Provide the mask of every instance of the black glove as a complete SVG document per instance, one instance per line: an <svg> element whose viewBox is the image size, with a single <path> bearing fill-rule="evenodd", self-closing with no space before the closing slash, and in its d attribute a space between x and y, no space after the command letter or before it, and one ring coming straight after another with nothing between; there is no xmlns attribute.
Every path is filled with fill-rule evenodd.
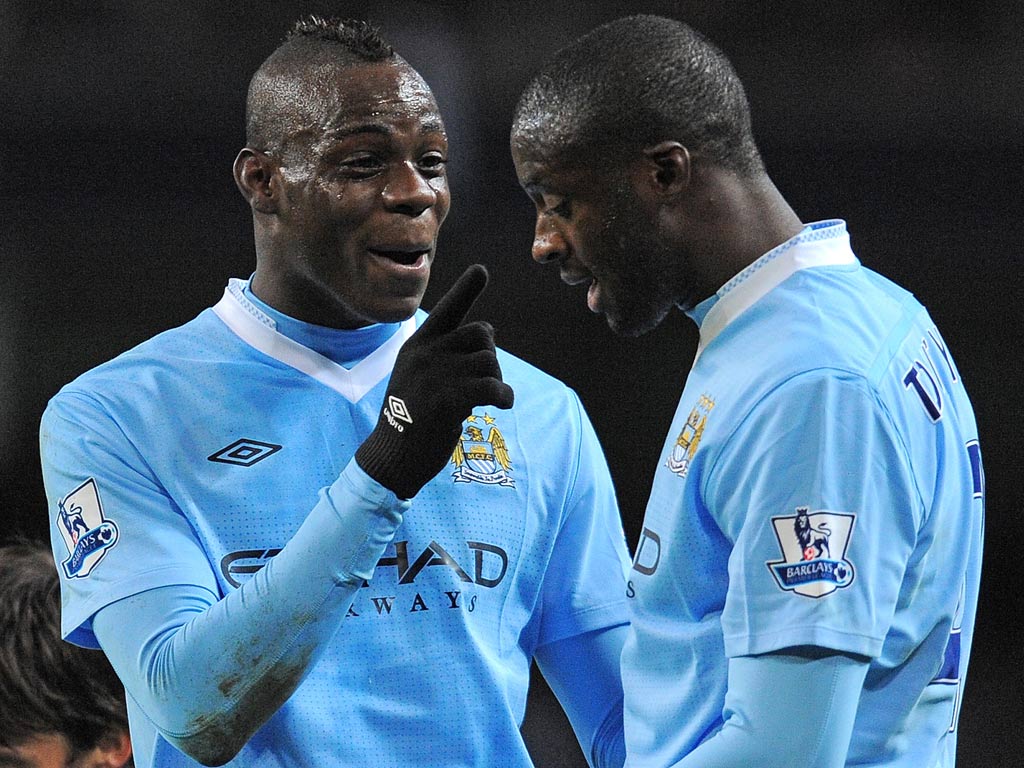
<svg viewBox="0 0 1024 768"><path fill-rule="evenodd" d="M461 435L463 422L477 405L489 404L505 409L512 407L514 396L511 387L503 382L494 347L493 328L485 322L461 323L488 282L488 273L481 264L469 267L435 307L423 324L405 343L396 359L377 425L355 453L356 462L369 476L401 498L410 499L447 464Z"/></svg>

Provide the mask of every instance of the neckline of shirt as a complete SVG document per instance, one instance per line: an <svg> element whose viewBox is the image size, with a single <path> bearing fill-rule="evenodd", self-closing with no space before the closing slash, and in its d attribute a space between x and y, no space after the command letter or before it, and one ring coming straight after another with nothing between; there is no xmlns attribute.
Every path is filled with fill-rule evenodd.
<svg viewBox="0 0 1024 768"><path fill-rule="evenodd" d="M298 320L270 306L253 293L250 278L242 287L243 295L253 307L271 321L275 330L303 346L313 350L347 369L351 369L363 359L384 343L399 330L400 323L378 323L354 329L338 329L313 324Z"/></svg>
<svg viewBox="0 0 1024 768"><path fill-rule="evenodd" d="M795 273L809 268L859 263L851 249L845 220L831 219L806 224L798 234L764 254L732 278L713 295L686 313L699 325L700 335L697 358L729 324L769 292Z"/></svg>
<svg viewBox="0 0 1024 768"><path fill-rule="evenodd" d="M276 312L245 289L248 281L231 278L221 299L212 309L221 321L240 339L254 349L319 381L352 402L357 402L389 374L402 344L415 331L415 316L399 324L382 324L352 331L324 328L307 324ZM282 332L283 327L304 340L332 337L330 347L340 347L347 340L368 352L349 368ZM280 323L259 304L291 322Z"/></svg>

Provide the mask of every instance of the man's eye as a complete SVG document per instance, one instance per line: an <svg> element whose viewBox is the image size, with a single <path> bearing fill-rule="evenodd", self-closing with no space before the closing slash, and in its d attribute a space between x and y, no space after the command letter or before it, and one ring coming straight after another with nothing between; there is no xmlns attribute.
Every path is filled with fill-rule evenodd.
<svg viewBox="0 0 1024 768"><path fill-rule="evenodd" d="M561 200L555 205L548 205L547 212L563 218L570 218L572 210L570 201L566 200Z"/></svg>
<svg viewBox="0 0 1024 768"><path fill-rule="evenodd" d="M444 169L448 162L447 158L440 154L432 153L422 157L419 162L420 166L429 170L439 171Z"/></svg>
<svg viewBox="0 0 1024 768"><path fill-rule="evenodd" d="M567 197L548 194L541 194L538 199L538 208L545 214L558 216L562 218L571 218L571 200Z"/></svg>
<svg viewBox="0 0 1024 768"><path fill-rule="evenodd" d="M365 155L361 156L351 157L342 161L339 167L342 172L358 176L367 176L380 171L383 167L382 163L377 157L370 155Z"/></svg>

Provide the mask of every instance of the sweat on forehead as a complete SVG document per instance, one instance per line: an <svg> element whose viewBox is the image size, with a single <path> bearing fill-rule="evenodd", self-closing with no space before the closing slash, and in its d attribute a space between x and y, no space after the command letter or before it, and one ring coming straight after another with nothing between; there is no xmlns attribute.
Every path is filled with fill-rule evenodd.
<svg viewBox="0 0 1024 768"><path fill-rule="evenodd" d="M638 135L636 131L619 132L602 120L589 105L568 97L542 102L538 101L526 109L520 109L515 116L511 132L512 145L545 162L584 162L593 159L595 152L606 153L624 145L641 143L645 137Z"/></svg>
<svg viewBox="0 0 1024 768"><path fill-rule="evenodd" d="M336 42L304 38L292 38L285 42L261 65L250 82L246 108L246 139L249 146L266 150L276 149L288 138L322 121L326 115L338 108L339 101L334 92L341 88L339 96L344 99L343 86L347 75L365 67L393 67L406 70L419 80L418 74L399 56L392 52L386 56L369 58Z"/></svg>

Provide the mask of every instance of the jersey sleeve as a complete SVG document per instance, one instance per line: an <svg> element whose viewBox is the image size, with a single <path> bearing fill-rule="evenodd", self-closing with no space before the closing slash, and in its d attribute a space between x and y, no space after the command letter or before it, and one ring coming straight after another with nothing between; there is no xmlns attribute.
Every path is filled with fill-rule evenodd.
<svg viewBox="0 0 1024 768"><path fill-rule="evenodd" d="M537 646L594 630L627 623L625 581L630 564L613 484L604 455L592 426L576 395L572 394L570 409L579 435L578 456L565 511L543 582L540 602L541 618Z"/></svg>
<svg viewBox="0 0 1024 768"><path fill-rule="evenodd" d="M289 542L273 560L239 588L219 600L202 591L178 585L152 589L103 608L95 617L97 635L132 699L173 746L207 765L220 765L235 754L293 692L323 654L340 628L354 595L373 574L374 568L410 506L370 477L352 459L334 483L321 491L318 501ZM122 632L131 623L133 632Z"/></svg>
<svg viewBox="0 0 1024 768"><path fill-rule="evenodd" d="M62 634L73 643L92 648L98 647L91 625L92 616L106 605L151 588L176 584L197 586L219 595L215 574L189 524L149 468L142 455L121 430L116 420L93 398L66 390L52 399L43 415L40 433L41 462L47 498L52 545L61 581L62 605Z"/></svg>
<svg viewBox="0 0 1024 768"><path fill-rule="evenodd" d="M900 597L900 586L920 528L923 507L903 442L878 394L860 377L837 371L814 371L787 380L756 405L727 440L707 479L706 501L734 546L728 563L729 585L722 618L726 654L730 657L763 653L800 645L814 646L871 657L878 656Z"/></svg>
<svg viewBox="0 0 1024 768"><path fill-rule="evenodd" d="M672 768L737 768L741 766L786 766L790 768L841 768L846 765L847 753L867 664L842 654L833 654L818 658L789 654L770 654L754 657L735 657L728 661L729 686L724 703L722 727ZM798 723L805 739L794 735L793 723Z"/></svg>
<svg viewBox="0 0 1024 768"><path fill-rule="evenodd" d="M535 658L539 667L562 706L592 768L621 768L625 759L623 708L623 691L620 668L620 659L628 627L621 625L573 636L539 647Z"/></svg>

